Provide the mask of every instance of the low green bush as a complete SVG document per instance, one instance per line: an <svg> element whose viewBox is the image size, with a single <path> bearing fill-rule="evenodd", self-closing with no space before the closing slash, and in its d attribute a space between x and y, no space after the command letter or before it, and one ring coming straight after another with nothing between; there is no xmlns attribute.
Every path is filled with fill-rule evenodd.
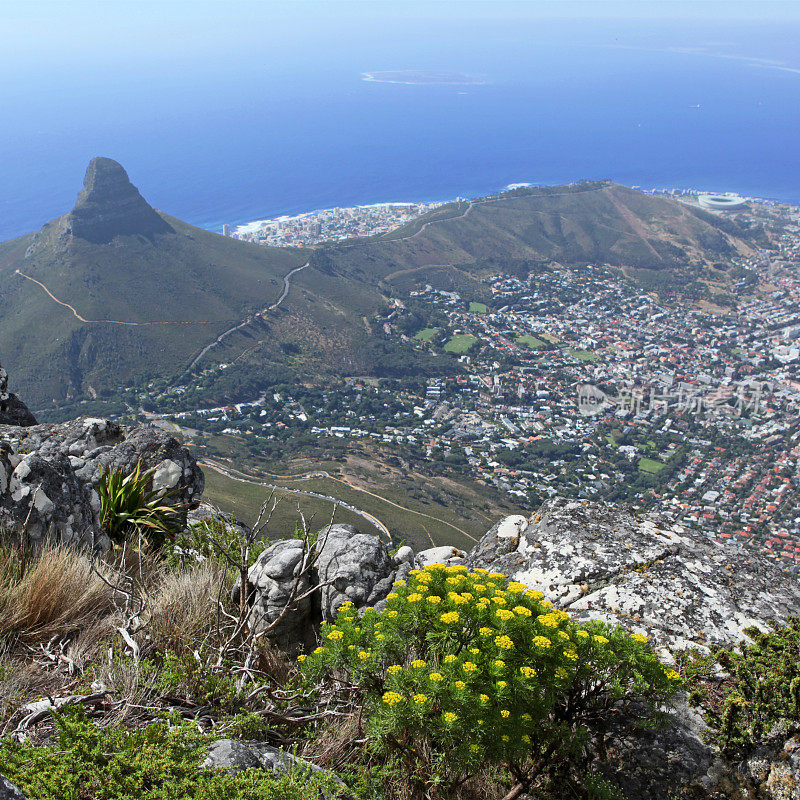
<svg viewBox="0 0 800 800"><path fill-rule="evenodd" d="M771 621L769 633L752 627L745 631L750 641L744 641L734 648L715 648L710 655L686 653L678 660L690 686L690 700L704 710L707 721L714 732L717 744L726 755L742 756L759 745L777 725L782 724L787 728L787 737L800 730L800 618L791 618L784 627ZM714 672L717 663L728 675L722 678Z"/></svg>
<svg viewBox="0 0 800 800"><path fill-rule="evenodd" d="M335 624L322 627L322 645L299 661L306 681L322 693L332 684L349 686L363 701L369 731L378 748L402 764L414 797L447 796L459 785L488 766L503 767L523 790L541 784L570 769L569 762L580 763L580 754L591 732L602 732L612 715L622 713L634 703L645 703L655 715L656 706L668 700L681 684L680 676L660 663L642 636L630 636L620 628L594 621L580 625L543 599L542 595L498 573L435 565L411 572L408 582L397 582L384 611L369 610L360 618L350 604L340 608Z"/></svg>
<svg viewBox="0 0 800 800"><path fill-rule="evenodd" d="M271 773L254 768L233 775L200 767L212 737L200 734L187 724L159 722L137 730L96 726L78 709L71 712L57 715L58 735L52 747L41 747L18 743L8 738L0 739L0 762L3 774L20 788L29 800L265 800L322 800L329 785L324 778L274 777Z"/></svg>

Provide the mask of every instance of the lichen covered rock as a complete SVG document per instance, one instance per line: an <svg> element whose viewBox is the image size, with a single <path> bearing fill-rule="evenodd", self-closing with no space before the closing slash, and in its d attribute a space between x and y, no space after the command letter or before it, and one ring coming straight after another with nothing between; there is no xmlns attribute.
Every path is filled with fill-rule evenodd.
<svg viewBox="0 0 800 800"><path fill-rule="evenodd" d="M99 528L100 499L96 488L105 469L118 469L130 474L140 463L143 471L154 468L153 487L170 493L167 502L187 509L198 502L204 487L203 473L190 453L173 437L164 431L149 425L126 427L108 420L92 418L80 418L66 423L25 427L0 425L0 523L14 531L21 531L27 522L26 535L32 544L47 539L90 547L106 547L109 541Z"/></svg>
<svg viewBox="0 0 800 800"><path fill-rule="evenodd" d="M499 571L543 592L549 601L578 617L590 617L624 625L629 630L649 636L656 645L670 650L696 644L729 644L741 640L744 629L772 618L780 622L800 613L800 583L769 556L709 539L703 535L646 515L639 516L622 506L561 499L547 501L514 538L497 536L503 521L486 534L469 555L468 565Z"/></svg>

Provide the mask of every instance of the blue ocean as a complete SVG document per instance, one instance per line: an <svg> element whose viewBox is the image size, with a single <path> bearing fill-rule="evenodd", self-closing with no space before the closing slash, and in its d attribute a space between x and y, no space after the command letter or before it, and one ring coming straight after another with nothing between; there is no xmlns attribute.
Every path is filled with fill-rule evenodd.
<svg viewBox="0 0 800 800"><path fill-rule="evenodd" d="M311 4L298 16L269 15L262 6L217 6L192 19L190 4L179 4L183 12L155 21L137 17L130 30L103 19L61 30L55 25L34 34L27 20L17 20L18 38L6 41L0 56L0 241L29 232L72 207L90 157L100 154L120 161L148 201L161 210L211 230L263 218L324 208L387 201L427 201L488 194L515 182L560 183L585 178L605 178L640 187L689 187L800 202L800 22L700 20L688 25L675 20L549 19L514 15L513 6L498 17L368 13L369 6L348 7L341 15ZM483 79L483 84L401 84L365 81L362 73L382 70L457 72Z"/></svg>

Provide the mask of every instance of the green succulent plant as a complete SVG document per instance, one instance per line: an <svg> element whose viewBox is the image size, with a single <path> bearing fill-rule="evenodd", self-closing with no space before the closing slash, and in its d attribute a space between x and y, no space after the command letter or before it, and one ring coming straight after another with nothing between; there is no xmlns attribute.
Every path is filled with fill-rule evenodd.
<svg viewBox="0 0 800 800"><path fill-rule="evenodd" d="M120 543L131 534L141 533L155 548L161 548L167 539L172 539L183 527L182 507L166 503L166 499L174 495L176 490L165 492L152 488L154 469L142 471L140 461L132 472L126 474L122 468L104 470L97 488L101 500L100 523L104 530L115 543Z"/></svg>

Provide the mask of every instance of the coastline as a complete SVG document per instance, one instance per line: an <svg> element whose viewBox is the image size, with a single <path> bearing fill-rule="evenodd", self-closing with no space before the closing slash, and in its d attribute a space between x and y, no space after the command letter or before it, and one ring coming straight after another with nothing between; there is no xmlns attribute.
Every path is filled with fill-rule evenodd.
<svg viewBox="0 0 800 800"><path fill-rule="evenodd" d="M351 211L387 208L434 207L464 199L468 200L494 193L490 192L483 194L478 194L473 197L460 195L443 200L395 201L376 202L346 206L336 206L314 209L294 214L284 214L273 217L267 217L240 223L230 223L231 236L237 237L251 235L269 225L279 223L289 223L311 217L331 213L335 211ZM783 199L760 196L740 195L736 192L724 189L720 191L696 188L658 187L647 188L632 184L630 188L649 194L665 194L677 198L705 194L736 195L754 203L771 205L776 204L799 205ZM510 182L496 192L507 192L522 188L552 185L526 181ZM217 224L206 228L217 233L222 233L223 224Z"/></svg>

